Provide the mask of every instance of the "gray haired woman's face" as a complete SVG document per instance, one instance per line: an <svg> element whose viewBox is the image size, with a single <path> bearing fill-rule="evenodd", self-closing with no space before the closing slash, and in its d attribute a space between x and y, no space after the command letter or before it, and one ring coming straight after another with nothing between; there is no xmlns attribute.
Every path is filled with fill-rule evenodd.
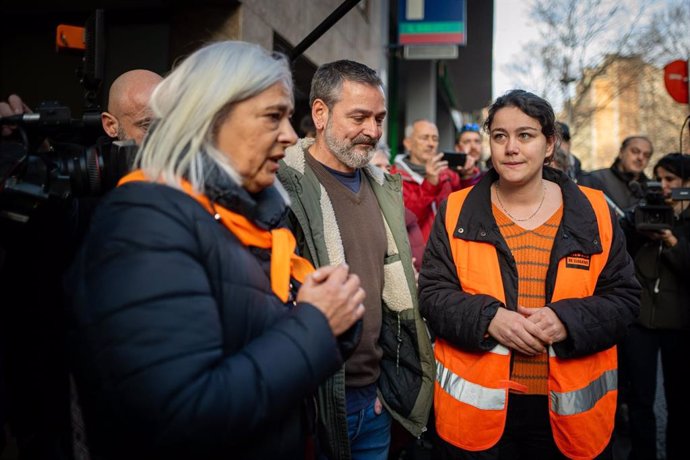
<svg viewBox="0 0 690 460"><path fill-rule="evenodd" d="M294 111L293 98L290 90L281 83L277 83L257 95L236 103L220 127L216 141L216 148L228 157L233 167L241 175L242 186L251 193L256 193L272 185L275 180L279 160L283 158L285 149L297 141L297 136L290 123L290 117Z"/></svg>

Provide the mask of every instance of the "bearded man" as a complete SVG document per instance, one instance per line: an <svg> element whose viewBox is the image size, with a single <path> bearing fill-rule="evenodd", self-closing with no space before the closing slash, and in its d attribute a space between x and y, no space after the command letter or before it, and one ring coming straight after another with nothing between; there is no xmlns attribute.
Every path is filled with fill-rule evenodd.
<svg viewBox="0 0 690 460"><path fill-rule="evenodd" d="M277 174L291 198L291 226L297 238L300 253L318 267L333 264L345 264L359 277L366 292L365 312L361 325L361 338L349 357L342 369L320 388L318 399L318 458L341 459L359 458L388 459L392 418L417 438L424 432L431 404L434 376L434 359L429 337L418 310L415 277L406 230L400 178L386 173L369 164L381 135L386 112L382 82L374 70L357 62L341 60L319 66L312 80L310 96L311 113L316 130L315 139L305 138L287 150Z"/></svg>

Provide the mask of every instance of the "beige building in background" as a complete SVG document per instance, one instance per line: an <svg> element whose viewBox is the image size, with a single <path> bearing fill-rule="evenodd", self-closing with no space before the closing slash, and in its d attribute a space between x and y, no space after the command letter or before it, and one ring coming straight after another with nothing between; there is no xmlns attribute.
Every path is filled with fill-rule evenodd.
<svg viewBox="0 0 690 460"><path fill-rule="evenodd" d="M595 79L583 105L573 113L573 119L581 122L573 124L579 127L572 132L572 150L580 159L584 170L593 170L610 166L615 159L623 139L630 135L641 134L647 135L654 144L654 155L651 160L648 170L650 174L655 161L666 153L679 151L679 139L681 126L688 113L688 105L675 102L666 91L663 78L663 70L644 62L638 57L608 56L604 64L605 70ZM690 136L685 130L683 144L683 151L690 152ZM601 69L591 69L592 73Z"/></svg>

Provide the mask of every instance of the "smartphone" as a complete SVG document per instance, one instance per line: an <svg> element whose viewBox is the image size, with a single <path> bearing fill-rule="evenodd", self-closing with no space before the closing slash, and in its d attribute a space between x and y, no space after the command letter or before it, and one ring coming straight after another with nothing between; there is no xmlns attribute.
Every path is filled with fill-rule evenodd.
<svg viewBox="0 0 690 460"><path fill-rule="evenodd" d="M448 162L448 168L455 169L459 167L463 167L466 163L467 155L466 153L445 151L441 153L443 153L443 160Z"/></svg>

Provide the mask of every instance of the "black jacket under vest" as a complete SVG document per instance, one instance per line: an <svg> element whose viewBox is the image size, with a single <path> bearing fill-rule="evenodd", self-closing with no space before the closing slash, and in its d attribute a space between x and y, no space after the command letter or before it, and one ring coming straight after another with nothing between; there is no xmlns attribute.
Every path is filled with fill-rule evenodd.
<svg viewBox="0 0 690 460"><path fill-rule="evenodd" d="M559 184L563 197L563 216L553 244L546 280L546 305L555 312L568 331L567 339L552 346L559 358L571 358L587 355L610 347L621 341L639 311L639 283L635 280L633 264L625 249L625 239L616 219L612 212L613 236L608 262L599 277L593 297L567 299L551 302L558 263L560 259L571 253L591 254L601 252L596 217L590 203L575 183L559 171L545 166L543 178ZM490 188L499 175L491 169L484 178L469 192L459 216L456 228L464 228L463 238L484 242L496 246L505 294L506 306L490 295L464 293L460 285L445 226L446 202L441 205L429 240L419 278L420 308L432 332L456 346L466 350L489 351L498 343L485 333L498 308L517 309L518 279L516 264L492 214ZM482 260L471 261L481 268Z"/></svg>

